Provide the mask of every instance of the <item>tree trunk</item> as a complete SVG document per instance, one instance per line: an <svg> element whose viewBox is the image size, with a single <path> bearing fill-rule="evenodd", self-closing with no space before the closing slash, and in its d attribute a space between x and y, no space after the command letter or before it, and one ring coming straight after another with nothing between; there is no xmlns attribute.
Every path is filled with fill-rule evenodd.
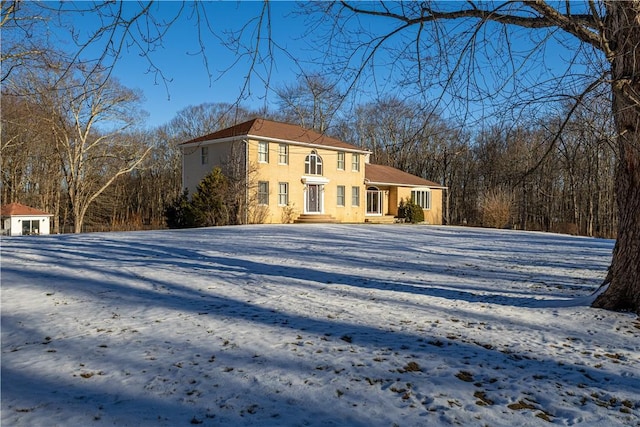
<svg viewBox="0 0 640 427"><path fill-rule="evenodd" d="M637 100L637 94L640 94L640 72L637 59L640 55L640 0L631 2L607 2L607 30L605 34L615 55L610 59L611 63L614 118L618 134L618 143L619 155L616 176L616 192L619 215L618 232L611 267L605 283L609 282L609 288L594 301L593 307L615 310L630 310L640 315L640 104Z"/></svg>
<svg viewBox="0 0 640 427"><path fill-rule="evenodd" d="M73 233L81 233L83 224L84 216L81 212L83 212L81 208L75 204L73 204L73 215L74 229Z"/></svg>

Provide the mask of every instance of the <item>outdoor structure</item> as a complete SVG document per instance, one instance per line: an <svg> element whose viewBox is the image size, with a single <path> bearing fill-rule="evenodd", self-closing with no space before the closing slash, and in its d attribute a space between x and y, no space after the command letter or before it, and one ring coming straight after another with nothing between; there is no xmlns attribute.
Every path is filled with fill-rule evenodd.
<svg viewBox="0 0 640 427"><path fill-rule="evenodd" d="M246 176L247 200L255 200L255 203L247 203L248 209L260 209L265 213L261 217L263 223L304 222L339 222L352 223L375 222L393 222L401 201L413 200L423 208L426 224L442 224L442 200L443 186L388 166L369 164L370 152L341 141L295 125L261 119L255 119L182 143L182 185L193 195L199 182L216 167L228 170L238 170Z"/></svg>
<svg viewBox="0 0 640 427"><path fill-rule="evenodd" d="M1 227L0 231L2 235L18 236L23 235L48 235L50 232L50 222L52 215L40 210L17 203L11 203L0 207Z"/></svg>

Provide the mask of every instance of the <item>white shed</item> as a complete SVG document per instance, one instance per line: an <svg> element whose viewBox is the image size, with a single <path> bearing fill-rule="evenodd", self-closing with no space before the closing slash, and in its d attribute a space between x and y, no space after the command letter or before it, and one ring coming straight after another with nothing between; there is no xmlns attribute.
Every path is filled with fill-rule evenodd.
<svg viewBox="0 0 640 427"><path fill-rule="evenodd" d="M12 203L0 207L1 223L1 231L2 235L18 236L21 235L46 235L50 234L50 224L52 215L40 210L23 205L19 203Z"/></svg>

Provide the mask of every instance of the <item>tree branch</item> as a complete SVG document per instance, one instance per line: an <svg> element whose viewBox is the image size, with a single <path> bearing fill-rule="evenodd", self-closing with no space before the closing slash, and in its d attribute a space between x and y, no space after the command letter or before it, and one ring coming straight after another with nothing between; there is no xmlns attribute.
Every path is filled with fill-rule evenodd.
<svg viewBox="0 0 640 427"><path fill-rule="evenodd" d="M593 14L563 14L542 0L524 0L521 5L527 6L532 12L536 12L534 16L525 16L514 13L499 13L498 11L506 7L512 7L513 3L509 2L498 5L495 9L481 9L473 2L469 2L471 8L446 12L436 10L430 6L428 2L422 3L420 10L420 16L412 17L394 13L386 9L382 11L362 8L344 1L340 2L346 9L358 14L396 19L405 22L407 26L440 20L454 20L464 18L475 18L485 22L491 21L503 24L512 25L534 29L539 28L561 27L581 40L601 50L605 50L600 36L597 32L598 26Z"/></svg>

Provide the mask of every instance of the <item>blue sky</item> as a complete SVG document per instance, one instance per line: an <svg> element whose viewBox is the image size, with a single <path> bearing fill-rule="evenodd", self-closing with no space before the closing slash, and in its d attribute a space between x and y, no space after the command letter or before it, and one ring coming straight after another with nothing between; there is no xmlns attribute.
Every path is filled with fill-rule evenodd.
<svg viewBox="0 0 640 427"><path fill-rule="evenodd" d="M252 18L259 16L264 3L260 1L201 2L206 9L209 26L213 32L208 31L205 24L199 27L203 30L199 36L191 2L186 7L164 37L161 44L147 58L141 57L137 48L124 49L114 70L114 74L125 86L140 89L146 99L142 107L149 113L145 126L152 127L167 123L184 107L206 103L232 103L238 100L249 69L247 58L239 57L222 44L227 30L239 29ZM262 69L252 75L251 97L241 102L243 106L256 109L265 105L264 97L268 89L272 90L286 84L295 84L300 60L310 73L319 70L321 66L310 61L319 52L310 50L303 35L307 29L304 17L295 15L297 3L289 1L270 2L273 39L277 41L279 48L274 51L273 69L268 72ZM401 94L394 80L399 70L392 61L378 69L375 82L369 81L360 87L356 95L365 100L372 95L377 85L390 92ZM561 51L551 46L544 55L544 65L529 61L528 67L544 66L543 79L547 77L544 73L557 72L567 68L559 67ZM161 1L153 6L152 15L158 20L169 19L175 15L181 3L172 1ZM88 32L99 24L94 16L75 17L74 24L75 29ZM439 90L437 84L427 88L422 102L437 98ZM521 42L522 51L527 51L527 43L531 43L529 36L521 37L516 35L512 40ZM148 72L150 59L163 74L165 79L152 72ZM482 78L489 88L492 84L491 75L472 75L472 78ZM204 57L200 52L199 37L204 47L209 69L208 75ZM529 88L536 88L540 77L534 77L528 82ZM482 110L487 106L480 104L467 104L466 108ZM246 33L244 42L255 41L255 34ZM138 7L138 2L123 3L133 11ZM269 74L269 88L259 78ZM271 91L268 101L273 101L275 97ZM380 21L375 21L374 25L380 28Z"/></svg>
<svg viewBox="0 0 640 427"><path fill-rule="evenodd" d="M149 113L147 125L154 126L166 123L180 110L190 105L197 105L207 102L236 102L241 91L249 67L246 60L233 65L237 57L207 30L202 31L202 41L205 45L210 77L200 50L195 20L191 18L191 11L184 11L163 40L163 46L151 53L150 57L168 80L166 86L161 76L148 72L149 66L147 60L134 51L124 52L118 61L114 73L125 86L142 89L146 100L143 108ZM210 23L217 35L223 36L224 31L237 27L251 16L259 16L263 3L258 1L220 2L207 4L207 12ZM271 6L274 33L280 41L284 41L292 53L301 51L301 43L295 39L303 30L300 20L287 18L288 13L296 7L294 2L275 2ZM271 75L271 83L275 86L296 81L296 69L293 63L282 60L276 62L278 66ZM257 108L264 105L265 86L254 80L251 98L243 102L244 106ZM158 7L158 16L174 16L178 2L162 2ZM282 57L281 52L276 52L277 56Z"/></svg>
<svg viewBox="0 0 640 427"><path fill-rule="evenodd" d="M178 20L173 23L159 46L146 57L141 56L135 46L123 50L114 69L114 75L127 87L141 90L145 99L142 107L148 114L145 127L153 127L168 123L182 108L203 103L234 103L239 99L250 66L247 58L241 58L224 46L222 40L230 30L237 30L254 18L259 18L264 2L257 1L235 1L203 2L213 34L203 24L199 35L191 3L187 3ZM279 46L274 51L273 70L267 71L258 65L258 72L251 75L250 97L241 100L241 106L257 109L265 106L265 94L272 109L275 98L273 91L283 85L294 85L300 72L299 67L304 66L307 73L323 70L322 57L318 58L319 48L309 47L311 42L317 42L318 33L305 37L306 27L305 16L295 15L299 5L294 1L271 1L270 5L272 37ZM378 96L380 90L399 95L400 90L393 80L396 69L383 61L384 65L378 65L376 70L377 78L359 86L352 95L362 103ZM155 19L169 20L175 17L182 3L178 1L159 1L150 10ZM76 31L83 31L85 35L102 25L95 16L75 16L73 23ZM244 44L255 42L255 33L246 32ZM164 79L157 73L149 71L149 60L163 73ZM204 46L209 70L200 51L199 38ZM139 10L138 2L124 3L130 7L130 12ZM268 88L260 78L269 74ZM432 98L436 98L440 93L433 88ZM382 29L379 20L376 25Z"/></svg>
<svg viewBox="0 0 640 427"><path fill-rule="evenodd" d="M222 44L230 31L239 29L254 17L259 17L264 4L262 1L240 1L198 2L200 18L196 16L192 1L184 3L177 1L158 1L151 7L150 14L156 22L166 22L178 17L148 55L143 57L138 46L132 45L131 37L125 38L125 44L113 70L113 74L124 86L142 91L145 99L142 107L148 114L145 127L153 127L168 123L183 107L205 103L234 103L239 99L250 65L246 56L238 55ZM295 61L290 60L284 50L297 59L305 60L305 43L299 38L305 29L302 17L291 18L291 14L296 8L296 3L288 1L270 2L272 35L282 49L274 51L275 60L268 62L276 67L269 72L269 85L271 89L296 81L298 69ZM72 13L62 15L64 21L52 20L50 26L55 32L59 46L72 52L78 49L77 45L70 41L68 27L79 36L80 45L84 44L94 31L104 25L96 13ZM256 109L265 106L266 85L258 78L267 74L262 64L257 64L258 73L252 73L251 96L242 100L240 105ZM84 59L95 60L104 50L106 37L89 45L82 54ZM138 21L139 28L132 28L133 37L139 40L147 25L157 28L150 20L143 18ZM126 16L140 11L139 2L123 2ZM80 2L75 4L67 3L62 6L74 10L91 7L89 3ZM254 42L254 32L247 32L244 36L244 42ZM110 7L118 8L121 3L116 3ZM110 13L104 9L103 14Z"/></svg>

